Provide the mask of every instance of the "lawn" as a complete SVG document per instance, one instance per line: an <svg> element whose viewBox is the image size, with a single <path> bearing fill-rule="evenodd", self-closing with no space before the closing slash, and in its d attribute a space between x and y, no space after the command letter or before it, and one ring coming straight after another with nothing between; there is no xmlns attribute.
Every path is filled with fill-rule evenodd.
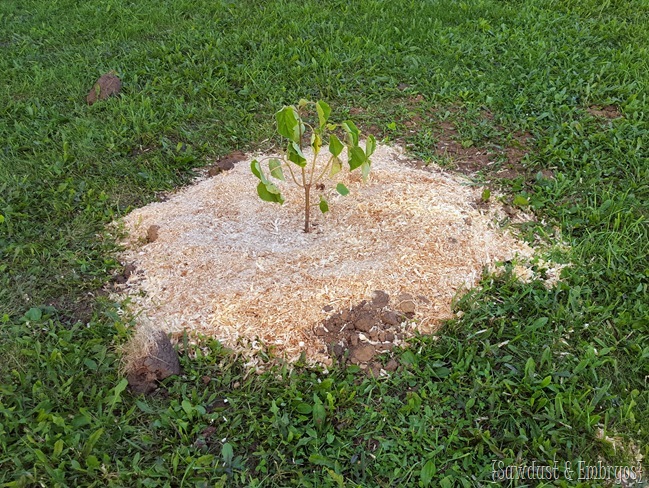
<svg viewBox="0 0 649 488"><path fill-rule="evenodd" d="M649 78L649 1L641 0L299 1L140 0L135 1L7 0L0 7L0 486L442 486L488 486L501 466L559 463L560 475L545 484L561 486L607 486L607 480L578 480L578 465L644 466L643 481L649 480ZM520 133L530 134L530 150L515 174L502 179L485 167L476 180L528 204L537 221L517 229L530 242L554 244L559 234L568 245L553 258L568 264L556 289L547 289L539 282L522 284L509 273L483 277L481 288L458 300L459 318L444 324L436 339L418 337L400 357L403 368L387 379L369 379L355 368L334 367L328 374L302 365L255 374L214 340L179 344L184 376L170 379L154 397L130 396L119 370L119 348L128 338L132 318L100 290L120 268L115 237L105 225L195 177L195 169L235 150L271 149L274 144L273 112L302 98L322 99L384 140L402 142L422 162L454 166L434 151L439 123L451 120L464 147L504 147ZM96 78L112 69L123 79L122 96L87 106L85 97ZM512 486L537 486L543 482L518 480Z"/></svg>

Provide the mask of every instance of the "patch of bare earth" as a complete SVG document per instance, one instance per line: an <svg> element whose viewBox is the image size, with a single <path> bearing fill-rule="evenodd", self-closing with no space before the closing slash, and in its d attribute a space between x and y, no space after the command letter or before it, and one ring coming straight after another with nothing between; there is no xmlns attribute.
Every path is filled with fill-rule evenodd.
<svg viewBox="0 0 649 488"><path fill-rule="evenodd" d="M486 148L470 145L466 146L462 144L458 131L451 121L443 121L439 124L437 133L438 141L435 152L438 156L450 159L458 171L471 177L480 172L487 173L502 179L514 179L520 176L526 177L528 170L522 165L522 160L528 153L532 138L530 133L515 133L510 145L503 148ZM493 116L487 111L483 116L487 120L493 121Z"/></svg>
<svg viewBox="0 0 649 488"><path fill-rule="evenodd" d="M304 352L309 360L328 364L333 356L345 357L354 363L367 364L377 354L418 333L433 333L442 320L452 317L451 302L456 295L476 285L484 267L500 261L531 258L534 250L494 223L505 215L501 204L479 205L481 189L469 186L463 177L438 170L423 171L398 162L405 159L402 149L379 145L372 159L372 174L364 185L357 173L342 177L352 194L341 198L330 183L325 191L332 211L324 216L313 213L314 232L304 234L301 190L280 183L286 202L283 206L260 201L255 192L256 181L249 168L250 155L229 170L172 194L167 201L153 203L130 213L122 222L131 236L123 260L135 266L122 287L121 295L130 297L133 309L155 325L178 337L185 331L213 336L235 350L250 352L268 346L278 355L294 361ZM146 235L151 226L157 226L155 240Z"/></svg>
<svg viewBox="0 0 649 488"><path fill-rule="evenodd" d="M592 115L599 118L608 119L613 119L622 117L622 113L620 111L617 106L611 105L603 106L593 105L586 110Z"/></svg>

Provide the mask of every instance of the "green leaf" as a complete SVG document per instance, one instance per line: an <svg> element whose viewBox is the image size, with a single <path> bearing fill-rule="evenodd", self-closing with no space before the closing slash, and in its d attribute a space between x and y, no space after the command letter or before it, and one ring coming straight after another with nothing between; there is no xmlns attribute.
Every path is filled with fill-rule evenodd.
<svg viewBox="0 0 649 488"><path fill-rule="evenodd" d="M436 368L434 371L434 375L439 378L444 378L449 376L450 372L449 368L445 367L439 367L441 368Z"/></svg>
<svg viewBox="0 0 649 488"><path fill-rule="evenodd" d="M529 205L529 201L528 200L525 196L521 195L517 195L514 199L513 201L513 205L520 206L525 206Z"/></svg>
<svg viewBox="0 0 649 488"><path fill-rule="evenodd" d="M97 371L98 367L97 362L89 358L85 358L83 361L84 365L86 365L89 369L93 371Z"/></svg>
<svg viewBox="0 0 649 488"><path fill-rule="evenodd" d="M296 143L300 143L300 130L301 124L299 120L299 117L295 108L291 106L286 106L276 113L277 127L278 133L283 136Z"/></svg>
<svg viewBox="0 0 649 488"><path fill-rule="evenodd" d="M422 469L420 474L421 482L424 486L428 486L432 482L433 478L437 471L434 461L432 459L427 461Z"/></svg>
<svg viewBox="0 0 649 488"><path fill-rule="evenodd" d="M253 160L251 163L251 170L254 175L264 183L264 184L268 182L264 174L260 164L257 160Z"/></svg>
<svg viewBox="0 0 649 488"><path fill-rule="evenodd" d="M86 458L86 464L87 468L91 470L99 468L101 464L96 456L92 455L91 455Z"/></svg>
<svg viewBox="0 0 649 488"><path fill-rule="evenodd" d="M407 350L402 353L401 358L401 362L406 365L414 365L418 362L414 354L409 350Z"/></svg>
<svg viewBox="0 0 649 488"><path fill-rule="evenodd" d="M136 404L139 409L145 413L150 414L154 414L156 410L152 408L147 404L142 401L138 400L137 399Z"/></svg>
<svg viewBox="0 0 649 488"><path fill-rule="evenodd" d="M273 193L268 190L268 186L275 186L271 184L265 184L261 181L257 186L257 192L260 198L264 201L278 203L282 204L284 201L280 193Z"/></svg>
<svg viewBox="0 0 649 488"><path fill-rule="evenodd" d="M313 133L311 137L311 146L313 147L314 151L317 154L319 152L322 145L322 141L321 137L317 133Z"/></svg>
<svg viewBox="0 0 649 488"><path fill-rule="evenodd" d="M60 439L55 443L53 451L53 457L58 458L62 452L64 445L64 441Z"/></svg>
<svg viewBox="0 0 649 488"><path fill-rule="evenodd" d="M342 161L337 157L333 157L332 160L332 164L329 176L332 177L334 176L342 170Z"/></svg>
<svg viewBox="0 0 649 488"><path fill-rule="evenodd" d="M447 476L441 480L440 481L440 488L452 488L453 484L452 483L451 477Z"/></svg>
<svg viewBox="0 0 649 488"><path fill-rule="evenodd" d="M274 158L269 161L269 168L271 176L282 181L285 181L285 178L283 174L282 163L278 158Z"/></svg>
<svg viewBox="0 0 649 488"><path fill-rule="evenodd" d="M0 214L0 224L4 222L5 220L5 219L4 215Z"/></svg>
<svg viewBox="0 0 649 488"><path fill-rule="evenodd" d="M354 171L353 170L361 166L366 161L366 157L364 152L362 148L357 146L349 149L349 162L350 170Z"/></svg>
<svg viewBox="0 0 649 488"><path fill-rule="evenodd" d="M363 181L366 182L370 172L371 167L368 161L366 161L361 165L361 169L362 173Z"/></svg>
<svg viewBox="0 0 649 488"><path fill-rule="evenodd" d="M312 413L312 408L309 404L305 403L301 403L297 405L296 409L298 413L307 415Z"/></svg>
<svg viewBox="0 0 649 488"><path fill-rule="evenodd" d="M189 401L185 399L181 402L182 409L184 410L185 414L191 417L191 415L194 409L190 401Z"/></svg>
<svg viewBox="0 0 649 488"><path fill-rule="evenodd" d="M376 141L373 135L369 135L367 139L366 146L366 151L365 149L366 157L368 158L373 154L376 148Z"/></svg>
<svg viewBox="0 0 649 488"><path fill-rule="evenodd" d="M223 444L221 455L223 461L226 466L230 466L234 457L233 448L231 444L227 442Z"/></svg>
<svg viewBox="0 0 649 488"><path fill-rule="evenodd" d="M314 453L310 455L308 459L311 464L312 464L329 467L329 468L333 468L335 467L335 463L323 455Z"/></svg>
<svg viewBox="0 0 649 488"><path fill-rule="evenodd" d="M301 167L306 167L307 161L298 144L293 142L288 146L287 155L288 159L297 165Z"/></svg>
<svg viewBox="0 0 649 488"><path fill-rule="evenodd" d="M346 133L351 143L355 147L357 147L359 142L359 135L360 133L358 129L352 121L349 120L342 123L342 126Z"/></svg>
<svg viewBox="0 0 649 488"><path fill-rule="evenodd" d="M552 377L553 376L549 375L543 379L539 385L542 388L549 386L552 381Z"/></svg>
<svg viewBox="0 0 649 488"><path fill-rule="evenodd" d="M36 449L35 448L34 453L39 460L43 463L46 464L48 464L48 458L40 449Z"/></svg>
<svg viewBox="0 0 649 488"><path fill-rule="evenodd" d="M270 193L275 195L279 195L280 193L280 191L278 187L274 184L270 182L265 185L266 190Z"/></svg>
<svg viewBox="0 0 649 488"><path fill-rule="evenodd" d="M485 187L482 192L481 196L481 200L486 203L487 202L489 201L491 194L491 193L490 189Z"/></svg>
<svg viewBox="0 0 649 488"><path fill-rule="evenodd" d="M527 361L524 369L525 373L525 377L529 378L533 376L535 372L535 367L536 367L534 359L530 357Z"/></svg>
<svg viewBox="0 0 649 488"><path fill-rule="evenodd" d="M342 183L338 183L336 186L336 190L340 195L345 196L349 194L350 192L348 188Z"/></svg>
<svg viewBox="0 0 649 488"><path fill-rule="evenodd" d="M88 440L85 444L82 450L81 454L81 458L85 458L89 456L94 446L102 435L104 431L104 428L100 428L92 434L90 436Z"/></svg>
<svg viewBox="0 0 649 488"><path fill-rule="evenodd" d="M313 409L312 413L314 422L316 426L321 427L324 423L326 417L326 413L325 408L323 404L319 398L314 393L314 402Z"/></svg>
<svg viewBox="0 0 649 488"><path fill-rule="evenodd" d="M318 116L320 129L324 127L331 113L331 109L329 105L325 102L320 100L316 104L316 108Z"/></svg>
<svg viewBox="0 0 649 488"><path fill-rule="evenodd" d="M115 404L120 402L121 400L121 393L125 390L128 385L128 380L124 377L115 387L112 401L111 406L111 410L114 408Z"/></svg>
<svg viewBox="0 0 649 488"><path fill-rule="evenodd" d="M42 311L41 309L36 307L32 307L24 315L27 320L32 321L37 321L41 320L42 316Z"/></svg>
<svg viewBox="0 0 649 488"><path fill-rule="evenodd" d="M329 211L329 207L327 201L321 196L320 195L320 200L319 207L321 211L323 214Z"/></svg>
<svg viewBox="0 0 649 488"><path fill-rule="evenodd" d="M327 469L327 471L332 480L336 482L339 488L343 488L344 486L344 477L340 474L337 473L331 469Z"/></svg>
<svg viewBox="0 0 649 488"><path fill-rule="evenodd" d="M344 148L343 144L338 138L335 134L330 134L329 139L329 150L333 156L338 157L341 153Z"/></svg>

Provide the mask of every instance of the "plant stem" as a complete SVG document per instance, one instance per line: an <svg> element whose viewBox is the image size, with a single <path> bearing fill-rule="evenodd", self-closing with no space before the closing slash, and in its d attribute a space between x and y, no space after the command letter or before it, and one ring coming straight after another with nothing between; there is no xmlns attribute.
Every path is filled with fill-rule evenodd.
<svg viewBox="0 0 649 488"><path fill-rule="evenodd" d="M304 187L305 193L305 225L304 232L309 234L310 230L310 191L311 185L306 183Z"/></svg>

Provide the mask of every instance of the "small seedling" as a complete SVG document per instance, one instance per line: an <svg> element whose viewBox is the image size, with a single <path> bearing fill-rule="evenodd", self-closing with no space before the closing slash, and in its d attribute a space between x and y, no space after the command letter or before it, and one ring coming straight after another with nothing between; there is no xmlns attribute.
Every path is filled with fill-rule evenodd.
<svg viewBox="0 0 649 488"><path fill-rule="evenodd" d="M491 192L489 188L485 187L482 192L481 196L481 200L485 203L486 203L490 200L491 194Z"/></svg>
<svg viewBox="0 0 649 488"><path fill-rule="evenodd" d="M320 182L326 177L332 178L343 169L342 153L346 149L349 171L360 168L365 182L369 174L371 165L370 158L377 146L374 136L368 136L364 151L359 144L360 132L353 122L348 120L338 124L329 123L331 107L323 101L313 102L301 99L297 106L284 106L276 115L278 133L288 141L284 155L280 157L265 158L268 162L268 173L271 177L285 182L284 169L288 171L293 182L304 191L304 232L310 233L310 210L312 202L312 189L319 192L319 207L322 213L329 212L329 205L324 195L325 185ZM260 181L256 188L261 200L282 204L284 200L277 186L267 178L259 161L253 160L251 164L251 171ZM350 192L343 183L338 183L335 188L340 195L346 196ZM306 140L313 149L313 157L309 162L303 152L306 146ZM318 157L324 144L328 144L329 157L318 161ZM313 125L304 120L312 114L314 106L318 121L313 120ZM335 134L336 130L341 134L342 140Z"/></svg>

